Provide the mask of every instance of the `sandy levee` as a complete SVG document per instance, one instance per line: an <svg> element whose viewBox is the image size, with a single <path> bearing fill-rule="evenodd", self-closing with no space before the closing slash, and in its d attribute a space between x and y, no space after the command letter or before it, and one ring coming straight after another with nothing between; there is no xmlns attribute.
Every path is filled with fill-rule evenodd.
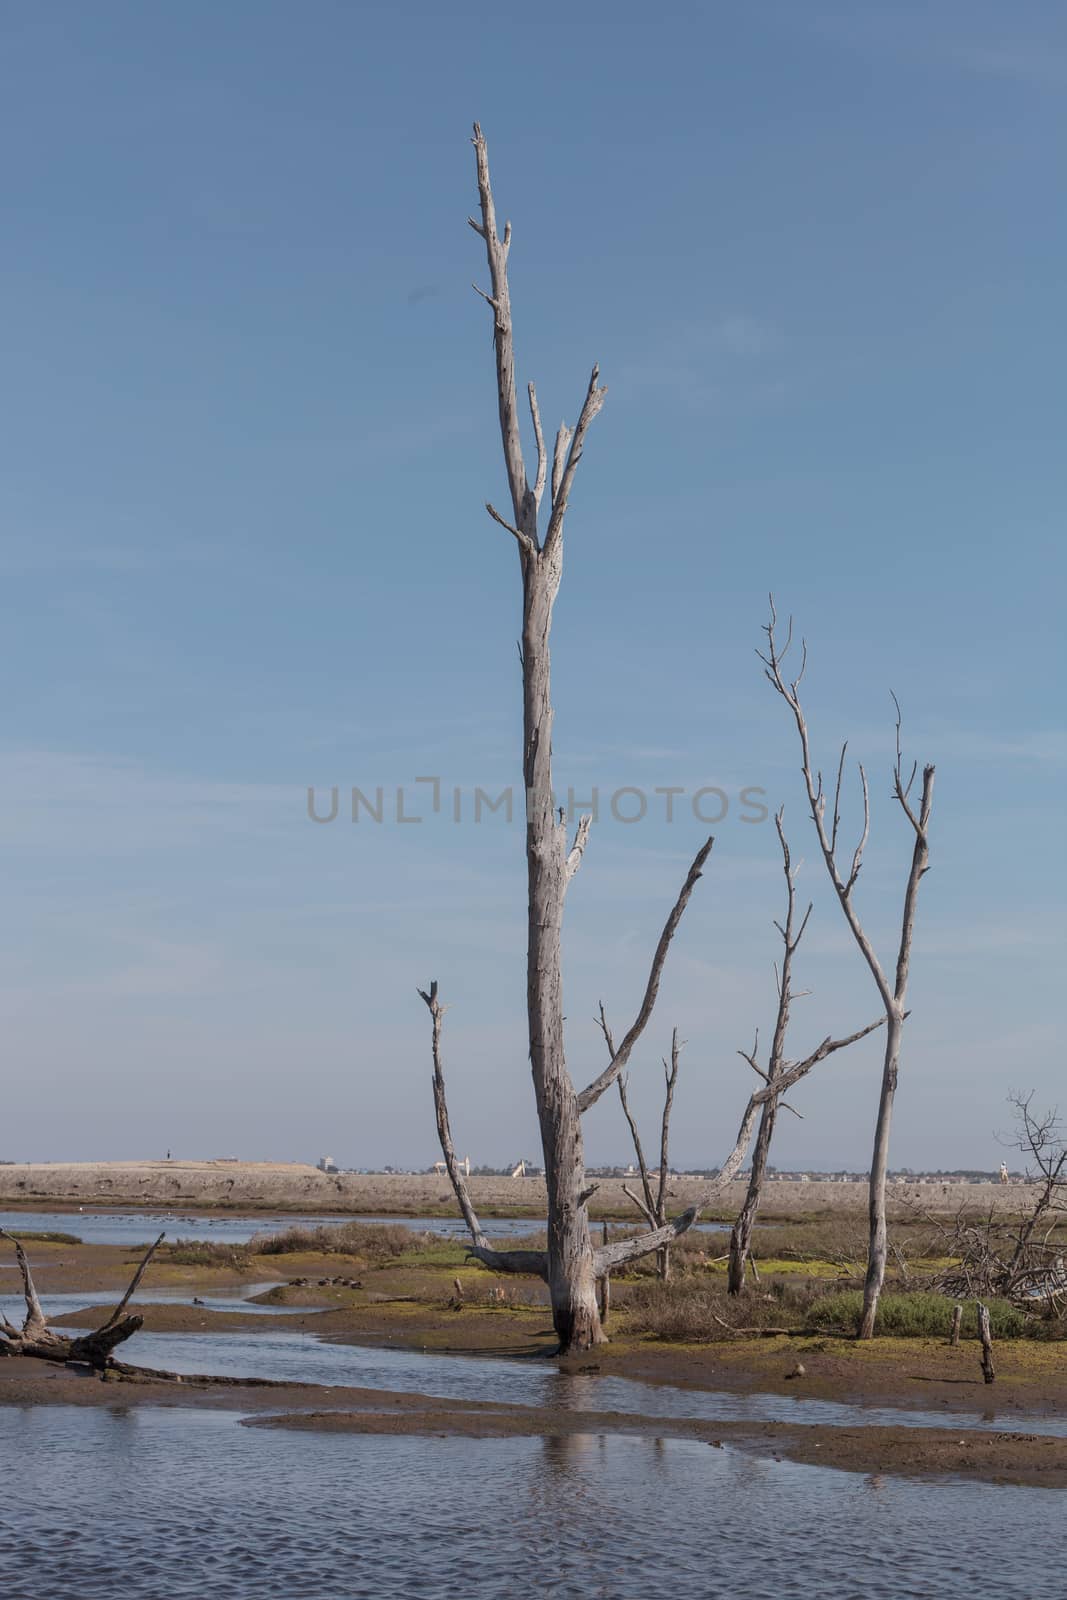
<svg viewBox="0 0 1067 1600"><path fill-rule="evenodd" d="M456 1201L446 1178L431 1174L327 1173L305 1164L214 1160L0 1164L0 1207L51 1209L103 1206L327 1213L360 1215L457 1216ZM917 1209L953 1216L964 1205L1017 1214L1033 1204L1033 1191L1026 1184L931 1182L894 1182L890 1188L890 1216L904 1216ZM760 1215L765 1218L828 1214L865 1215L868 1191L862 1182L786 1181L768 1182ZM472 1177L469 1184L478 1213L485 1217L543 1218L548 1201L541 1178ZM592 1216L631 1219L635 1212L620 1179L602 1179L590 1208ZM698 1203L708 1188L703 1178L680 1176L671 1179L672 1205L677 1214ZM710 1219L735 1217L743 1201L746 1185L742 1181L728 1186L705 1215Z"/></svg>

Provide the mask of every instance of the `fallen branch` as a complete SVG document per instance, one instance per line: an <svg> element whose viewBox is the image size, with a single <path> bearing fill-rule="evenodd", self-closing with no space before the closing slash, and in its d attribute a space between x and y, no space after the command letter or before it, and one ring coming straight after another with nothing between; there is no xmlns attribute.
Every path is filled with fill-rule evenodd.
<svg viewBox="0 0 1067 1600"><path fill-rule="evenodd" d="M92 1333L75 1338L56 1332L49 1327L34 1284L28 1259L20 1241L1 1228L0 1236L13 1244L23 1284L26 1314L21 1331L4 1318L0 1326L0 1355L32 1357L60 1363L68 1361L84 1362L99 1372L114 1364L111 1352L143 1326L143 1318L139 1315L121 1316L151 1257L163 1238L163 1233L147 1251L126 1293L104 1324Z"/></svg>
<svg viewBox="0 0 1067 1600"><path fill-rule="evenodd" d="M433 1089L439 1139L449 1178L472 1241L467 1253L486 1266L498 1271L538 1276L547 1281L548 1275L547 1252L519 1250L513 1251L497 1251L490 1246L473 1206L465 1176L456 1158L451 1132L446 1099L441 1044L444 1009L438 997L438 985L435 979L431 983L429 992L417 990L431 1014L432 1027Z"/></svg>

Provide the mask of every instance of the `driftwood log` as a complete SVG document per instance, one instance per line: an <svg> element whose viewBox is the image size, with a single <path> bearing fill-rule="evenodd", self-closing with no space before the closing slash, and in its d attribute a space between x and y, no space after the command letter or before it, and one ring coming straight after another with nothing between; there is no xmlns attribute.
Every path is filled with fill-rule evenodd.
<svg viewBox="0 0 1067 1600"><path fill-rule="evenodd" d="M101 1327L91 1333L73 1338L49 1327L34 1284L29 1263L20 1241L1 1228L0 1235L14 1245L25 1297L26 1315L21 1330L0 1315L0 1356L20 1356L42 1359L54 1363L87 1365L102 1378L128 1382L167 1382L219 1387L288 1387L284 1380L221 1376L207 1374L185 1375L169 1370L132 1365L116 1359L112 1352L143 1326L143 1318L135 1313L123 1315L152 1257L165 1237L162 1232L142 1258L126 1292Z"/></svg>
<svg viewBox="0 0 1067 1600"><path fill-rule="evenodd" d="M22 1280L27 1313L20 1330L4 1317L0 1318L0 1356L28 1356L61 1363L72 1361L84 1363L100 1371L112 1364L112 1351L142 1327L144 1319L138 1314L123 1314L153 1255L165 1236L161 1234L145 1253L127 1290L103 1325L91 1333L72 1338L49 1327L34 1284L29 1263L21 1242L1 1228L0 1236L13 1244Z"/></svg>

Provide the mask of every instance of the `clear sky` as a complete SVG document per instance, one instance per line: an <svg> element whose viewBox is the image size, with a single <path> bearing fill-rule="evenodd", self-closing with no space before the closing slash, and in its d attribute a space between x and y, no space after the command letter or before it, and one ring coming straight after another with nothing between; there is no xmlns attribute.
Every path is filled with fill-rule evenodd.
<svg viewBox="0 0 1067 1600"><path fill-rule="evenodd" d="M103 2L3 8L2 527L2 1157L32 1159L187 1154L425 1164L435 1159L427 1023L415 986L441 980L455 1137L476 1163L537 1154L524 1025L524 868L521 823L471 817L474 788L519 783L518 557L481 506L507 500L497 429L484 257L464 218L476 202L469 124L484 124L500 211L513 219L512 285L521 378L535 377L548 425L575 415L594 358L609 386L572 502L555 634L557 775L603 807L567 910L569 1058L583 1081L604 1063L593 1014L601 997L618 1032L631 1020L658 930L702 834L689 797L716 784L730 801L632 1074L632 1097L651 1134L672 1023L687 1040L675 1120L678 1164L717 1164L754 1080L735 1052L772 1026L781 880L772 825L741 821L745 785L780 803L815 911L799 960L794 1054L878 1015L877 996L828 892L801 800L794 730L754 658L770 588L810 640L807 707L827 767L845 734L872 776L872 844L856 898L886 960L893 958L910 837L888 794L894 688L903 706L908 754L938 763L932 870L923 885L892 1161L913 1166L997 1165L1011 1088L1066 1100L1056 987L1062 986L1064 334L1067 21L1057 3L631 5L512 8L188 0L170 7ZM778 1165L867 1167L880 1068L876 1044L825 1064L796 1094L773 1156ZM628 1157L618 1102L607 1096L586 1121L591 1161ZM350 786L383 791L389 821L346 820ZM643 822L613 821L608 797L623 784L650 794ZM342 789L335 823L308 821L306 787ZM655 787L685 788L670 826ZM423 823L396 823L396 786Z"/></svg>

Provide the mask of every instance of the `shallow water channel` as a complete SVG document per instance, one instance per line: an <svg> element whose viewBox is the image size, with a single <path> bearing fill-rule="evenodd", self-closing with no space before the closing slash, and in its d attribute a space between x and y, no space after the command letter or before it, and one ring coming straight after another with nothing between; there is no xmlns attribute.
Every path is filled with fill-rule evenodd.
<svg viewBox="0 0 1067 1600"><path fill-rule="evenodd" d="M238 1413L118 1405L111 1407L0 1408L0 1453L10 1467L0 1502L0 1563L7 1600L49 1596L104 1600L123 1592L150 1600L297 1600L328 1595L336 1600L404 1600L458 1594L488 1600L525 1594L603 1600L719 1600L946 1600L994 1593L1001 1600L1063 1600L1059 1531L1063 1500L1055 1491L876 1478L772 1461L692 1442L586 1434L538 1439L412 1438L288 1432L240 1427Z"/></svg>
<svg viewBox="0 0 1067 1600"><path fill-rule="evenodd" d="M592 1371L565 1371L546 1359L457 1355L323 1340L306 1331L157 1333L141 1330L121 1347L124 1361L181 1373L241 1377L420 1394L452 1401L491 1400L521 1405L619 1413L663 1418L717 1421L774 1421L831 1425L880 1424L965 1430L983 1428L1067 1436L1067 1417L1024 1417L1010 1407L965 1413L869 1406L773 1394L739 1394L645 1382ZM86 1305L85 1295L41 1296L46 1312ZM205 1301L206 1308L255 1310L240 1299ZM182 1302L181 1293L138 1296L132 1307L156 1300ZM10 1316L19 1302L2 1296L0 1306ZM289 1308L289 1315L315 1316L305 1308Z"/></svg>
<svg viewBox="0 0 1067 1600"><path fill-rule="evenodd" d="M86 1244L144 1245L164 1230L169 1240L204 1241L225 1244L244 1244L256 1234L276 1234L289 1228L337 1225L347 1222L400 1225L421 1233L429 1232L444 1237L466 1237L466 1228L460 1217L429 1217L282 1214L278 1215L214 1216L191 1213L136 1210L59 1212L61 1211L0 1211L0 1228L13 1232L64 1232L78 1237ZM485 1218L482 1225L488 1238L511 1238L543 1231L546 1222L534 1218ZM729 1231L724 1223L697 1223L697 1231L719 1233Z"/></svg>

